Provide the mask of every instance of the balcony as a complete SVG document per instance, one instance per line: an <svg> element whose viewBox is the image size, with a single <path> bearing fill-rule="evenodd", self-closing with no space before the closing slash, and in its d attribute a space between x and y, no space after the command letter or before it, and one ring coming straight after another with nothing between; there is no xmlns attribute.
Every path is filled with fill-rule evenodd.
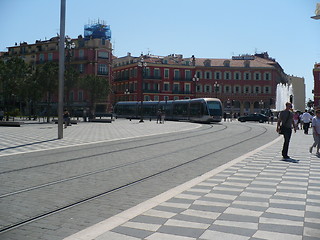
<svg viewBox="0 0 320 240"><path fill-rule="evenodd" d="M174 79L172 80L177 81L192 81L192 78L190 77L174 77Z"/></svg>
<svg viewBox="0 0 320 240"><path fill-rule="evenodd" d="M189 91L183 91L177 90L173 90L172 93L175 94L195 94L193 92Z"/></svg>
<svg viewBox="0 0 320 240"><path fill-rule="evenodd" d="M162 77L160 76L144 76L144 80L162 80Z"/></svg>

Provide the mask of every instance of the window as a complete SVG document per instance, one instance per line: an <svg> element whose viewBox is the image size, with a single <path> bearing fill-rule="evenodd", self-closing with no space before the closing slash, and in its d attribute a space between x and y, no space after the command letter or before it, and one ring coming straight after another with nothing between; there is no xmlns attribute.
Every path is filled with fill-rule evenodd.
<svg viewBox="0 0 320 240"><path fill-rule="evenodd" d="M48 61L52 61L53 59L53 53L48 53Z"/></svg>
<svg viewBox="0 0 320 240"><path fill-rule="evenodd" d="M184 87L185 89L185 93L191 93L191 88L190 83L186 83Z"/></svg>
<svg viewBox="0 0 320 240"><path fill-rule="evenodd" d="M205 74L205 79L212 79L211 72L210 71L206 71Z"/></svg>
<svg viewBox="0 0 320 240"><path fill-rule="evenodd" d="M150 97L151 96L145 95L144 97L144 101L150 101L151 100Z"/></svg>
<svg viewBox="0 0 320 240"><path fill-rule="evenodd" d="M99 53L98 51L98 56L99 58L108 59L109 55L108 52L104 52L100 51Z"/></svg>
<svg viewBox="0 0 320 240"><path fill-rule="evenodd" d="M82 91L78 91L78 101L83 101L83 91L81 90Z"/></svg>
<svg viewBox="0 0 320 240"><path fill-rule="evenodd" d="M221 72L215 72L215 78L216 80L220 80L221 78Z"/></svg>
<svg viewBox="0 0 320 240"><path fill-rule="evenodd" d="M174 78L175 80L179 80L180 78L180 70L175 69L174 72Z"/></svg>
<svg viewBox="0 0 320 240"><path fill-rule="evenodd" d="M196 72L197 78L201 79L202 77L202 72L200 71L198 71Z"/></svg>
<svg viewBox="0 0 320 240"><path fill-rule="evenodd" d="M74 101L74 91L70 91L69 96L69 101L72 101L70 102Z"/></svg>
<svg viewBox="0 0 320 240"><path fill-rule="evenodd" d="M261 74L259 72L255 72L254 75L254 80L261 80Z"/></svg>
<svg viewBox="0 0 320 240"><path fill-rule="evenodd" d="M241 87L237 85L235 86L234 87L234 93L241 93Z"/></svg>
<svg viewBox="0 0 320 240"><path fill-rule="evenodd" d="M170 91L170 87L169 83L165 82L163 86L164 91Z"/></svg>
<svg viewBox="0 0 320 240"><path fill-rule="evenodd" d="M248 94L251 93L251 87L249 86L245 86L244 89L244 93Z"/></svg>
<svg viewBox="0 0 320 240"><path fill-rule="evenodd" d="M150 68L145 68L144 71L144 77L148 77L146 78L150 77Z"/></svg>
<svg viewBox="0 0 320 240"><path fill-rule="evenodd" d="M229 85L225 85L224 88L224 92L227 93L231 93L231 86Z"/></svg>
<svg viewBox="0 0 320 240"><path fill-rule="evenodd" d="M99 64L98 67L98 74L103 75L107 75L108 71L107 66L106 64Z"/></svg>
<svg viewBox="0 0 320 240"><path fill-rule="evenodd" d="M169 69L164 69L164 78L169 78Z"/></svg>
<svg viewBox="0 0 320 240"><path fill-rule="evenodd" d="M255 86L254 89L254 93L260 93L261 91L259 90L261 90L260 86Z"/></svg>
<svg viewBox="0 0 320 240"><path fill-rule="evenodd" d="M235 72L234 75L234 79L237 80L241 80L241 73L239 72Z"/></svg>
<svg viewBox="0 0 320 240"><path fill-rule="evenodd" d="M231 72L225 72L224 75L224 79L226 80L230 80L231 74Z"/></svg>
<svg viewBox="0 0 320 240"><path fill-rule="evenodd" d="M270 87L269 86L265 86L264 89L264 93L269 94L270 92Z"/></svg>
<svg viewBox="0 0 320 240"><path fill-rule="evenodd" d="M154 77L157 79L161 78L160 77L160 69L159 68L155 68L154 71Z"/></svg>
<svg viewBox="0 0 320 240"><path fill-rule="evenodd" d="M173 91L175 92L179 92L180 90L180 84L178 83L174 83L173 86Z"/></svg>
<svg viewBox="0 0 320 240"><path fill-rule="evenodd" d="M264 73L264 80L271 80L271 74L269 72L265 72L267 73Z"/></svg>
<svg viewBox="0 0 320 240"><path fill-rule="evenodd" d="M192 76L191 78L191 71L189 70L185 70L185 79L187 80L191 80Z"/></svg>
<svg viewBox="0 0 320 240"><path fill-rule="evenodd" d="M44 55L42 52L39 56L39 61L42 62L45 60Z"/></svg>
<svg viewBox="0 0 320 240"><path fill-rule="evenodd" d="M249 72L245 72L244 75L244 79L247 80L251 80L251 74Z"/></svg>
<svg viewBox="0 0 320 240"><path fill-rule="evenodd" d="M211 86L209 85L205 85L205 92L211 92Z"/></svg>

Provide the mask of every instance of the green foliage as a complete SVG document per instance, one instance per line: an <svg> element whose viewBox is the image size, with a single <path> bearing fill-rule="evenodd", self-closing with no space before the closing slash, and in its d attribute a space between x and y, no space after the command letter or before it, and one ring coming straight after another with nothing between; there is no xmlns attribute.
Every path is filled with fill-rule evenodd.
<svg viewBox="0 0 320 240"><path fill-rule="evenodd" d="M92 105L92 109L94 106L99 100L104 99L108 96L109 90L109 84L106 78L104 78L97 76L92 75L88 75L83 78L81 78L80 83L80 87L85 89L89 92L90 101Z"/></svg>

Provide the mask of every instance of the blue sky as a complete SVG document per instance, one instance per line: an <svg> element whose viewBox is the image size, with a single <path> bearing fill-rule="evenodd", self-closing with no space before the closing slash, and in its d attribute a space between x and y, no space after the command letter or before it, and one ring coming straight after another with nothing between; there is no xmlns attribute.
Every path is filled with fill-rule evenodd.
<svg viewBox="0 0 320 240"><path fill-rule="evenodd" d="M98 19L103 20L111 27L114 52L116 56L123 56L130 52L135 56L148 52L157 55L182 54L186 57L194 56L204 58L230 58L234 55L245 54L250 54L267 51L271 57L276 59L284 69L285 73L305 78L307 99L312 98L313 80L312 70L315 62L320 62L320 20L315 20L310 18L314 13L318 0L191 0L90 0L67 0L66 27L66 34L73 38L83 33L83 25ZM0 0L0 27L1 31L0 44L0 51L6 51L6 47L25 41L32 44L37 40L49 39L59 33L60 5L60 0Z"/></svg>

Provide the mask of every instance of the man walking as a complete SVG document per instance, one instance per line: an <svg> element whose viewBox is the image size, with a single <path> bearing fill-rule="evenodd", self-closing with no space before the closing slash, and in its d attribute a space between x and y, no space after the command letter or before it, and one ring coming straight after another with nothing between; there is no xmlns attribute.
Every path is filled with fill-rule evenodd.
<svg viewBox="0 0 320 240"><path fill-rule="evenodd" d="M284 142L282 151L282 155L284 160L288 160L292 159L288 156L288 150L291 136L292 132L292 127L296 133L296 127L293 121L293 113L290 111L292 107L292 105L289 101L288 103L287 101L285 110L284 110L280 112L277 124L277 128L276 130L279 134L280 132L280 127L281 125L281 130L284 137Z"/></svg>
<svg viewBox="0 0 320 240"><path fill-rule="evenodd" d="M308 132L310 125L311 120L312 122L312 117L310 113L306 112L308 111L306 109L305 112L302 114L301 119L303 123L304 134L308 134Z"/></svg>

